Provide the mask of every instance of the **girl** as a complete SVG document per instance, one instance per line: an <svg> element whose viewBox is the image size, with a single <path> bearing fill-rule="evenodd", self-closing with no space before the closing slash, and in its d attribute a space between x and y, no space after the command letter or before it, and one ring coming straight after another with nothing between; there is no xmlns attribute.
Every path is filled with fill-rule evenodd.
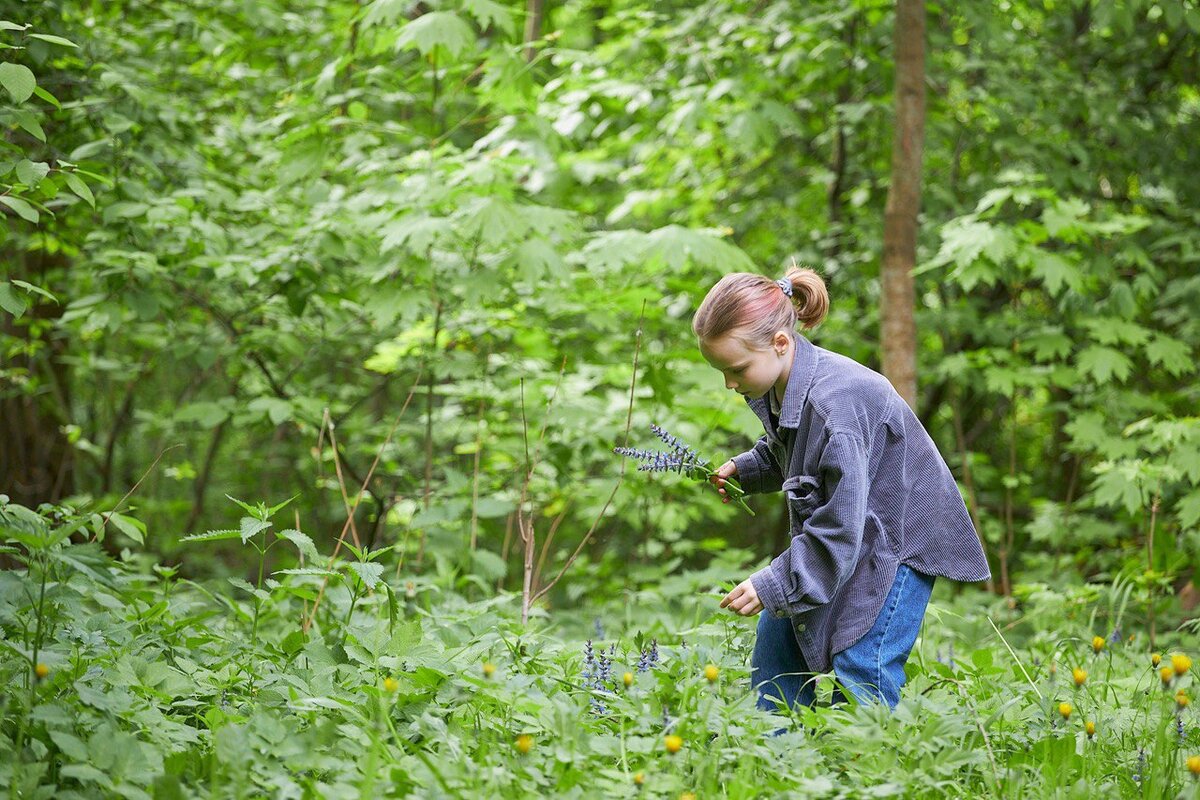
<svg viewBox="0 0 1200 800"><path fill-rule="evenodd" d="M788 549L731 591L719 604L745 616L761 612L750 667L760 709L815 703L813 674L833 671L839 683L862 701L880 700L894 708L905 680L904 666L915 642L936 575L963 582L989 579L989 567L953 476L917 417L882 375L848 358L814 345L794 331L797 323L810 330L828 314L829 298L824 282L814 271L793 267L777 282L749 272L726 275L708 292L692 321L704 359L723 374L726 388L739 392L762 421L766 431L753 448L722 465L712 480L724 498L726 479L735 476L747 493L784 491L789 514L791 540Z"/></svg>

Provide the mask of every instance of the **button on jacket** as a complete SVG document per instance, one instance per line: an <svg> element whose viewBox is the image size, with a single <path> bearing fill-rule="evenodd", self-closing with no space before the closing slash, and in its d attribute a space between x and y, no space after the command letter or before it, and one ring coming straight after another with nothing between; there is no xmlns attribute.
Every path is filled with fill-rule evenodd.
<svg viewBox="0 0 1200 800"><path fill-rule="evenodd" d="M747 493L785 492L792 537L788 549L749 577L767 613L791 618L796 638L810 671L829 672L833 655L851 646L870 630L890 590L899 563L921 572L966 582L987 580L991 574L977 535L952 474L922 424L885 377L851 359L815 345L796 334L794 359L778 417L771 413L768 397L746 400L763 422L766 433L751 450L734 457L738 481Z"/></svg>

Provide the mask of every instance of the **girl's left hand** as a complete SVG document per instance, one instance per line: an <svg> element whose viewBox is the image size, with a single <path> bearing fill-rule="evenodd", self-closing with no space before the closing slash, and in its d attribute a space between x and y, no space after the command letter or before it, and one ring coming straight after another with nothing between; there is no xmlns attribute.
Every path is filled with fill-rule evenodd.
<svg viewBox="0 0 1200 800"><path fill-rule="evenodd" d="M749 616L761 612L764 608L750 580L746 579L723 598L720 604L721 609L728 606L732 611L744 616Z"/></svg>

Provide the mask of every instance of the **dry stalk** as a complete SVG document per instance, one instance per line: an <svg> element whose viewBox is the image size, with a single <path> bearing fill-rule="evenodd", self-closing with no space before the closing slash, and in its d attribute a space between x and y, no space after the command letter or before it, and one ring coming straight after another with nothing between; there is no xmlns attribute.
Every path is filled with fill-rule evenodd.
<svg viewBox="0 0 1200 800"><path fill-rule="evenodd" d="M548 402L537 444L532 461L529 456L526 414L523 378L520 382L520 390L524 448L526 456L526 470L517 509L518 517L518 527L524 547L524 574L522 598L522 624L527 623L528 611L532 604L534 557L536 546L532 507L528 518L525 514L524 510L528 497L529 486L538 464L551 410L560 388L567 360L564 355L554 390Z"/></svg>
<svg viewBox="0 0 1200 800"><path fill-rule="evenodd" d="M335 544L334 551L326 568L331 569L336 560L347 531L353 524L353 518L383 453L390 442L420 382L420 371L417 376L383 443L377 451L376 455L361 485L352 507L347 508L347 518ZM302 627L303 632L307 633L315 617L328 583L328 576L325 576L311 611L306 618ZM330 426L331 443L334 451L335 465L337 461L337 453L336 444L332 438L334 434ZM344 499L346 495L345 486L339 469L338 477ZM328 421L328 408L324 416ZM322 434L325 428L322 424ZM401 552L401 562L404 557Z"/></svg>

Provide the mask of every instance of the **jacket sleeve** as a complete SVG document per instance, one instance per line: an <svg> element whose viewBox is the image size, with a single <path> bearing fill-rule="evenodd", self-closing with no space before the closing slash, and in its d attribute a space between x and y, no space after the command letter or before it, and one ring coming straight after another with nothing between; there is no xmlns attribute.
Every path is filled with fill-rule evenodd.
<svg viewBox="0 0 1200 800"><path fill-rule="evenodd" d="M767 566L751 575L750 580L765 609L774 616L793 616L828 603L853 572L857 564L866 518L866 503L868 494L866 452L865 444L854 434L838 432L831 435L825 445L819 460L819 481L822 489L815 502L808 506L790 490L786 493L789 504L793 506L791 540L788 548Z"/></svg>
<svg viewBox="0 0 1200 800"><path fill-rule="evenodd" d="M747 494L774 492L780 491L783 479L782 470L767 446L768 437L764 434L750 450L732 458L737 470L736 479Z"/></svg>

